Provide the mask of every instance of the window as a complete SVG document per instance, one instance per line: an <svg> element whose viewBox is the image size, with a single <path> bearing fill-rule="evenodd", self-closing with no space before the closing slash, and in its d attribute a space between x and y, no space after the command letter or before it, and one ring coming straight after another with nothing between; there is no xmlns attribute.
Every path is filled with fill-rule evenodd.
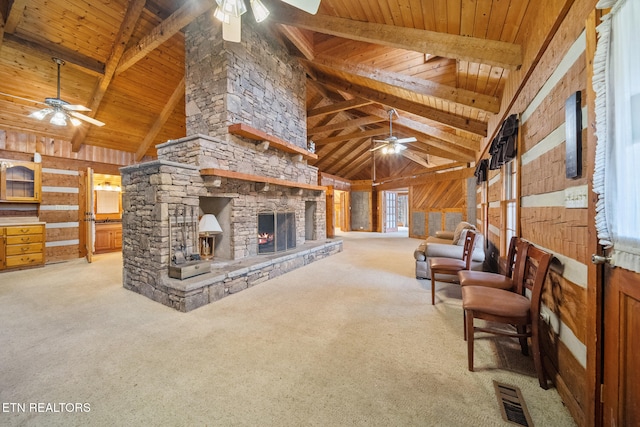
<svg viewBox="0 0 640 427"><path fill-rule="evenodd" d="M517 227L518 222L517 213L517 205L518 201L517 190L517 164L514 160L504 164L502 168L503 184L503 190L501 206L502 217L502 221L500 245L500 254L506 254L511 237L517 236L518 232Z"/></svg>
<svg viewBox="0 0 640 427"><path fill-rule="evenodd" d="M488 236L489 222L489 213L488 190L488 180L480 183L479 191L480 197L480 202L479 207L480 209L479 216L481 224L481 232Z"/></svg>

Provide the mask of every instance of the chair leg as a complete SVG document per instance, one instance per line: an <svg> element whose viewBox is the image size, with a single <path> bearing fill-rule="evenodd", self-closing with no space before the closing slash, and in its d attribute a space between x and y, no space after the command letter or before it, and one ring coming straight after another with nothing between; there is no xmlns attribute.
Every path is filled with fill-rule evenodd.
<svg viewBox="0 0 640 427"><path fill-rule="evenodd" d="M465 309L465 315L466 335L468 354L468 370L473 372L474 368L474 339L473 312L467 313Z"/></svg>
<svg viewBox="0 0 640 427"><path fill-rule="evenodd" d="M431 269L431 293L432 305L435 305L435 275L433 271L433 269Z"/></svg>
<svg viewBox="0 0 640 427"><path fill-rule="evenodd" d="M527 336L520 336L519 339L522 354L526 356L528 356L529 352L528 351L528 343ZM527 327L522 325L518 325L520 326L516 326L517 333L523 335L527 334L526 333Z"/></svg>
<svg viewBox="0 0 640 427"><path fill-rule="evenodd" d="M541 345L539 337L538 331L534 329L532 333L532 347L534 363L535 369L537 373L539 382L541 388L548 389L548 383L546 374L542 358Z"/></svg>
<svg viewBox="0 0 640 427"><path fill-rule="evenodd" d="M464 340L467 341L467 327L466 320L467 316L466 314L466 310L463 310L463 330Z"/></svg>

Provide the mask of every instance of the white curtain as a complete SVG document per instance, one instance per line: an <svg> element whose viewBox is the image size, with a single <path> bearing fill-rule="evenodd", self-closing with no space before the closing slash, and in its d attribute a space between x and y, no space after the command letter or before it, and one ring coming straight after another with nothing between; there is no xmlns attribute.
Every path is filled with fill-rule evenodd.
<svg viewBox="0 0 640 427"><path fill-rule="evenodd" d="M640 273L640 29L640 0L601 0L596 7L611 9L597 29L599 37L594 62L594 89L596 93L596 134L597 138L594 189L598 196L596 223L600 244L613 248L612 254L613 264Z"/></svg>

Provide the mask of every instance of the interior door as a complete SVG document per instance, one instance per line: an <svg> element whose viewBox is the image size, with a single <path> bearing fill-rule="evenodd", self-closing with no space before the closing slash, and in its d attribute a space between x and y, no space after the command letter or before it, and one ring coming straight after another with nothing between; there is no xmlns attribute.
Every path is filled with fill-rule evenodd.
<svg viewBox="0 0 640 427"><path fill-rule="evenodd" d="M86 188L85 201L85 213L84 217L85 233L85 243L86 259L91 264L94 250L95 221L93 181L93 172L92 168L87 168L85 190Z"/></svg>
<svg viewBox="0 0 640 427"><path fill-rule="evenodd" d="M333 186L328 186L326 192L326 236L329 238L335 237L335 213L334 211L335 207L335 203L334 199L335 195Z"/></svg>
<svg viewBox="0 0 640 427"><path fill-rule="evenodd" d="M604 426L640 426L640 364L637 359L640 354L640 274L620 268L611 268L608 264L605 268L604 311L604 367L603 410Z"/></svg>
<svg viewBox="0 0 640 427"><path fill-rule="evenodd" d="M384 214L384 228L383 232L397 232L398 228L397 223L398 223L397 210L397 193L389 191L385 193Z"/></svg>

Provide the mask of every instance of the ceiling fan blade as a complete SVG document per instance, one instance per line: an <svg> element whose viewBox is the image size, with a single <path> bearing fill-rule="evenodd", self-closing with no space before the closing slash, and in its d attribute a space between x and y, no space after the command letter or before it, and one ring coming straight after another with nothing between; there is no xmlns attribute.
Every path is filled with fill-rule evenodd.
<svg viewBox="0 0 640 427"><path fill-rule="evenodd" d="M237 17L232 14L228 15L229 23L223 22L223 39L226 41L234 42L238 43L241 42L241 17L239 16Z"/></svg>
<svg viewBox="0 0 640 427"><path fill-rule="evenodd" d="M396 140L396 143L400 143L400 144L404 143L415 142L418 140L414 137L410 137L406 138L401 138Z"/></svg>
<svg viewBox="0 0 640 427"><path fill-rule="evenodd" d="M373 142L376 143L381 143L388 144L389 141L385 139L373 139Z"/></svg>
<svg viewBox="0 0 640 427"><path fill-rule="evenodd" d="M69 114L70 115L79 119L100 127L105 125L106 124L102 122L93 118L80 113L74 111L70 111Z"/></svg>
<svg viewBox="0 0 640 427"><path fill-rule="evenodd" d="M375 151L383 148L387 146L386 144L382 144L384 145L380 145L375 147L369 150L371 151Z"/></svg>
<svg viewBox="0 0 640 427"><path fill-rule="evenodd" d="M281 0L285 3L289 4L306 12L310 14L315 15L318 11L321 0Z"/></svg>
<svg viewBox="0 0 640 427"><path fill-rule="evenodd" d="M82 105L76 105L66 104L68 105L63 105L63 108L69 111L83 111L87 112L92 110L87 107Z"/></svg>
<svg viewBox="0 0 640 427"><path fill-rule="evenodd" d="M44 102L18 96L9 94L8 93L0 92L0 96L2 96L12 98L31 103L41 104L42 105L46 105Z"/></svg>
<svg viewBox="0 0 640 427"><path fill-rule="evenodd" d="M396 144L395 146L394 144L394 148L398 147L396 148L401 151L404 150L408 149L407 148L406 146L400 144Z"/></svg>

